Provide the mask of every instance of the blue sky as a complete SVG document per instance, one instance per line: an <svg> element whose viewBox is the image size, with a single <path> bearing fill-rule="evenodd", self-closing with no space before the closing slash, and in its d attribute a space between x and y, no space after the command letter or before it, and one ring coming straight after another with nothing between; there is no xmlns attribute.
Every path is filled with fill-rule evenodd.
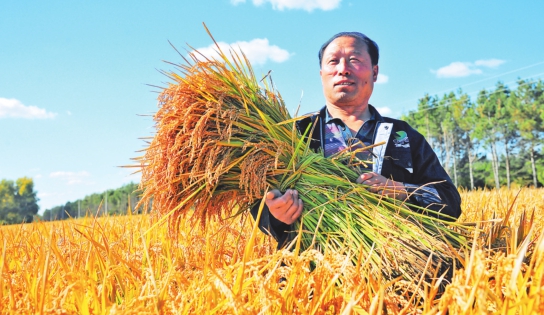
<svg viewBox="0 0 544 315"><path fill-rule="evenodd" d="M426 93L440 95L459 88L473 96L480 90L492 88L500 80L513 88L517 78L544 78L544 45L542 40L544 1L389 1L301 0L95 1L21 1L1 0L0 5L0 179L16 179L23 176L33 177L40 201L40 211L133 181L138 182L139 176L119 166L132 164L131 158L138 157L145 144L140 138L154 135L153 122L150 116L157 110L157 89L149 85L163 85L169 80L157 70L174 70L164 61L183 62L168 41L184 53L192 47L205 52L212 42L201 24L206 24L218 42L241 47L252 60L256 73L264 74L271 70L275 84L293 113L300 103L302 114L324 106L316 52L322 43L339 31L361 31L376 41L380 48L380 78L370 102L388 116L397 117L415 108L419 99Z"/></svg>

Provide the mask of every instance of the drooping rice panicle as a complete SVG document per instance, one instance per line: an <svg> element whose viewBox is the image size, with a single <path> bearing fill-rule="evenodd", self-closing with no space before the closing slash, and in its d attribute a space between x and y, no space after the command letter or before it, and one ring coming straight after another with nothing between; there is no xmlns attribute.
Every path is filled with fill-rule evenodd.
<svg viewBox="0 0 544 315"><path fill-rule="evenodd" d="M346 250L355 257L360 257L357 251L364 251L377 271L391 276L400 272L409 278L424 270L431 253L436 263L448 263L456 256L451 250L466 243L463 237L446 226L445 222L411 210L402 202L367 191L364 185L354 184L358 174L347 162L349 153L332 159L310 150L306 138L299 133L279 93L274 90L270 78L259 80L255 77L250 64L244 56L231 53L231 59L218 48L220 59L201 61L193 52L191 61L176 66L179 72L166 73L172 81L159 95L159 109L154 117L157 132L141 160L142 172L143 204L152 200L153 212L169 220L174 228L181 216L198 220L204 224L209 217L231 215L234 209L247 209L262 198L267 188L298 189L306 207L298 225L302 224L301 242L304 249L317 245L338 250Z"/></svg>

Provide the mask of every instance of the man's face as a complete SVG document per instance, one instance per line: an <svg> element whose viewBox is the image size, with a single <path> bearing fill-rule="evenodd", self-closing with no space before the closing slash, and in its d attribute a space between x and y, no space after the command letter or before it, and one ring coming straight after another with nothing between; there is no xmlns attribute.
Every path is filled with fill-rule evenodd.
<svg viewBox="0 0 544 315"><path fill-rule="evenodd" d="M340 107L351 106L366 106L373 90L373 86L378 74L378 65L372 66L371 59L365 43L361 43L354 38L350 37L339 37L334 40L328 45L323 54L320 74L323 87L324 95L328 104Z"/></svg>

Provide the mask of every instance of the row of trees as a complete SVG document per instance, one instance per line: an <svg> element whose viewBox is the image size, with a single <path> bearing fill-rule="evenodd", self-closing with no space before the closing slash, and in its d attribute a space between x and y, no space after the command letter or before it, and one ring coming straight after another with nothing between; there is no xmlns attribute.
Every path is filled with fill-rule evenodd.
<svg viewBox="0 0 544 315"><path fill-rule="evenodd" d="M44 211L41 219L47 221L58 220L81 217L88 215L98 216L106 214L126 214L129 210L133 213L140 212L136 207L140 199L138 188L138 184L133 183L129 183L117 189L108 190L103 193L97 193L89 195L80 200L73 201ZM7 224L29 223L33 221L35 217L39 217L38 212L39 208L37 194L34 190L34 184L32 178L22 177L15 181L4 179L0 181L0 225Z"/></svg>
<svg viewBox="0 0 544 315"><path fill-rule="evenodd" d="M83 217L87 215L102 215L107 214L111 215L118 214L126 214L129 210L133 213L140 211L135 208L140 199L138 190L138 184L130 183L116 189L108 190L103 193L97 193L86 196L82 199L74 201L69 201L65 204L43 211L42 219L46 221L61 220L71 218Z"/></svg>
<svg viewBox="0 0 544 315"><path fill-rule="evenodd" d="M501 82L497 83L494 90L481 90L474 101L461 90L447 94L441 97L425 95L418 103L417 109L402 117L426 137L457 186L473 189L477 187L499 187L503 185L510 187L512 183L523 185L543 186L544 182L544 164L540 158L544 139L544 81L518 80L516 89L512 90Z"/></svg>
<svg viewBox="0 0 544 315"><path fill-rule="evenodd" d="M12 224L24 222L32 222L39 209L37 202L38 200L36 193L34 190L34 184L32 178L22 177L14 181L4 179L0 181L0 225L5 224Z"/></svg>

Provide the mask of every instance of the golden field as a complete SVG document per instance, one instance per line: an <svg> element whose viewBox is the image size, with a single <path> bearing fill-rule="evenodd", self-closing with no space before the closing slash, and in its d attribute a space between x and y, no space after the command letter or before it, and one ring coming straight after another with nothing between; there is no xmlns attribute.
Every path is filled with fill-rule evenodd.
<svg viewBox="0 0 544 315"><path fill-rule="evenodd" d="M210 222L205 229L193 222L183 222L178 234L170 236L166 224L153 226L154 220L147 215L133 215L72 220L0 227L0 314L447 314L544 314L544 237L541 233L544 223L544 190L531 188L461 192L464 212L460 220L475 229L471 236L474 246L459 254L459 262L452 279L442 294L438 294L439 283L432 287L425 287L416 283L404 283L399 279L378 279L371 276L363 256L358 265L353 265L349 256L336 252L322 253L314 250L296 254L292 251L275 251L275 242L256 229L251 218L244 215L225 222Z"/></svg>

